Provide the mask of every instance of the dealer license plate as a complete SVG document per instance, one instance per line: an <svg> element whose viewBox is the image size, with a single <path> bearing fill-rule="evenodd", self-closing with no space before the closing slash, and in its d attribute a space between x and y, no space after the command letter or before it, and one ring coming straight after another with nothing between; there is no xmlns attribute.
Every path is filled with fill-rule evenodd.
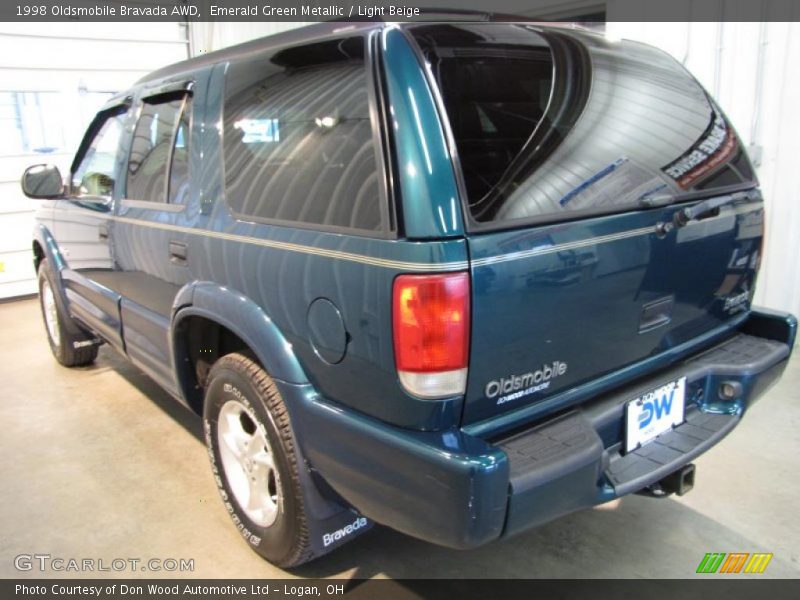
<svg viewBox="0 0 800 600"><path fill-rule="evenodd" d="M661 434L682 423L684 418L686 378L684 377L659 387L629 402L626 407L626 428L625 451L630 452L648 443Z"/></svg>

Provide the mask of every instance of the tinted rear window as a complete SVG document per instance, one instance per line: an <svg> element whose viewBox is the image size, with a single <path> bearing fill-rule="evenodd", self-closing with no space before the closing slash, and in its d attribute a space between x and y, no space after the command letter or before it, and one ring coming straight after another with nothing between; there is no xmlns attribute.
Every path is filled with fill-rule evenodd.
<svg viewBox="0 0 800 600"><path fill-rule="evenodd" d="M598 36L579 36L567 31L540 30L528 25L487 23L479 24L415 26L409 29L431 66L440 89L461 162L471 215L478 222L510 221L618 211L637 206L648 196L720 189L754 180L752 168L732 127L710 97L679 63L659 50L632 42L610 43Z"/></svg>
<svg viewBox="0 0 800 600"><path fill-rule="evenodd" d="M224 109L224 151L226 199L237 214L254 219L374 231L381 229L381 219L378 162L370 118L367 69L365 65L365 41L361 36L289 48L232 64L227 75Z"/></svg>

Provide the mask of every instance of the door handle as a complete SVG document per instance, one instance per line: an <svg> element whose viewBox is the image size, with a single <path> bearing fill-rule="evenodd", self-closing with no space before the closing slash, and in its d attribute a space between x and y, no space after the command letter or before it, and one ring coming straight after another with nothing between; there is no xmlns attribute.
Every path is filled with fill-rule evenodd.
<svg viewBox="0 0 800 600"><path fill-rule="evenodd" d="M181 242L169 241L169 249L170 261L174 264L185 264L187 259L187 245Z"/></svg>
<svg viewBox="0 0 800 600"><path fill-rule="evenodd" d="M98 234L99 240L104 241L108 240L109 238L109 231L107 226L105 225L99 225L98 230Z"/></svg>

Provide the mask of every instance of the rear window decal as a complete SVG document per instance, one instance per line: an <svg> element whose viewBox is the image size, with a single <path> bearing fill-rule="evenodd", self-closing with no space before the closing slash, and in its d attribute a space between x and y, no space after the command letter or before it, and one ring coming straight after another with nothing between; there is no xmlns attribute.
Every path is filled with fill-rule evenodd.
<svg viewBox="0 0 800 600"><path fill-rule="evenodd" d="M699 180L707 176L712 170L728 161L737 150L737 139L721 113L712 103L712 117L708 127L697 141L687 151L674 161L663 167L662 171L674 180L684 190L692 188Z"/></svg>

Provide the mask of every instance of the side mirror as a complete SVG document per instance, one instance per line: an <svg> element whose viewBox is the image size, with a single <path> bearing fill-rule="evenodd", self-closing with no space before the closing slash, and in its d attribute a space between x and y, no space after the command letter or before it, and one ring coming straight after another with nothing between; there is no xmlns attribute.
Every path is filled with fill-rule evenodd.
<svg viewBox="0 0 800 600"><path fill-rule="evenodd" d="M34 199L54 199L64 196L64 183L59 169L53 165L41 164L28 167L23 174L21 181L22 192L28 197Z"/></svg>

